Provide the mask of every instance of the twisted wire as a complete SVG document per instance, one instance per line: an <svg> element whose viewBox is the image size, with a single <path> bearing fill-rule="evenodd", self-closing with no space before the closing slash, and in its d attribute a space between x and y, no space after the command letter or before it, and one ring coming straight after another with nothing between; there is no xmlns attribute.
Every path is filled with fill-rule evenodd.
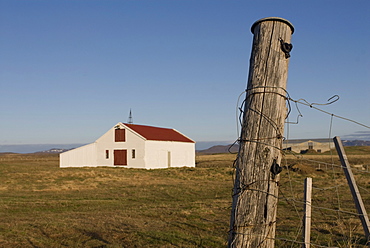
<svg viewBox="0 0 370 248"><path fill-rule="evenodd" d="M239 125L243 127L243 117L246 100L258 94L275 94L283 97L286 101L287 107L288 109L285 123L290 124L298 124L299 118L303 117L298 105L301 104L329 115L331 116L329 130L329 140L331 136L334 117L342 119L370 129L370 127L357 121L328 112L317 107L318 106L323 106L332 104L339 100L339 96L335 95L327 100L327 103L311 103L304 99L295 100L289 96L289 93L284 89L280 87L268 86L258 86L256 87L247 89L239 95L237 105L237 132L239 136ZM280 150L283 156L291 154L304 161L332 166L333 174L335 177L334 168L343 168L343 166L334 164L333 155L331 152L332 159L332 163L328 163L311 159L307 159L292 152L285 150L280 147L266 143L265 140L280 138L285 141L285 138L281 135L281 131L276 123L260 111L250 108L248 109L259 115L269 123L278 134L274 137L266 137L250 140L241 138L241 135L229 148L229 153L231 148L231 147L238 143L239 145L243 142L253 142ZM313 187L313 189L321 191L335 189L337 194L338 204L338 209L333 209L326 207L312 205L312 208L317 210L320 212L324 210L337 213L340 218L340 214L345 214L353 216L360 216L360 214L349 211L342 210L340 206L340 201L338 188L345 184L340 184L335 186L322 188L318 187ZM285 201L295 208L297 214L299 217L299 213L296 204L304 204L304 201L297 200L294 196L291 198L285 196L280 187L278 187L280 196L278 197L268 192L253 188L248 184L238 188L238 194L243 194L245 190L258 191L276 197L280 200L285 199ZM304 244L304 242L297 241L302 226L299 224L295 240L282 238L273 238L276 240L286 241L298 244ZM289 122L288 118L291 113L291 102L295 104L298 114L295 122ZM233 164L235 171L239 170L237 162L240 156L239 153ZM240 99L243 94L247 94L244 101L241 103L240 107L238 107ZM289 170L288 171L291 193L293 190ZM311 246L320 247L331 247L329 246L324 246L311 243ZM362 173L370 173L370 172L359 170L354 168L353 171L359 171ZM275 91L272 89L278 89L283 90L284 94ZM265 89L265 91L259 93L258 89ZM266 236L265 235L264 239L271 238ZM229 232L234 231L235 234L235 230L230 230ZM250 235L248 234L240 234L243 235Z"/></svg>

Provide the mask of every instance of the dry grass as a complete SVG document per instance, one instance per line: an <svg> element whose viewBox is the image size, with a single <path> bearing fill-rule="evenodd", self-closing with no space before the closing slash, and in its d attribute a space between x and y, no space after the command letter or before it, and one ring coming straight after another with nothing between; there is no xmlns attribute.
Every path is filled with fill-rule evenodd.
<svg viewBox="0 0 370 248"><path fill-rule="evenodd" d="M156 170L139 170L119 168L58 168L58 156L22 155L0 156L0 209L0 247L224 247L227 235L231 186L231 168L191 168Z"/></svg>
<svg viewBox="0 0 370 248"><path fill-rule="evenodd" d="M309 177L313 178L312 219L311 242L324 246L335 247L364 247L366 242L363 230L359 219L356 215L356 211L348 185L341 167L339 159L336 153L332 151L331 153L323 154L309 154L302 156L287 155L283 163L285 167L280 177L281 181L280 194L281 200L279 201L278 214L277 234L288 239L299 240L302 234L300 229L303 216L303 206L302 202L303 196L303 184L304 178ZM362 196L365 206L370 206L370 171L365 170L366 166L364 166L364 169L352 168L354 174ZM348 158L351 165L368 165L370 164L370 149L367 147L345 147ZM279 247L284 247L292 242L277 242ZM291 247L300 247L298 244ZM349 215L347 212L355 213Z"/></svg>
<svg viewBox="0 0 370 248"><path fill-rule="evenodd" d="M58 168L58 155L32 155L2 154L0 158L0 247L226 247L233 179L232 165L236 155L230 154L200 155L196 157L197 167L159 170L141 170L118 168ZM285 167L280 178L280 199L278 209L277 237L299 241L301 236L303 185L304 178L308 176L313 177L314 191L314 205L330 209L355 212L354 207L349 190L340 167L327 166L326 163L337 162L337 158L330 155L308 155L301 159L288 155L281 164ZM322 209L314 209L312 220L312 242L325 246L352 247L363 247L364 242L361 225L357 217L337 211ZM356 179L364 196L365 205L370 206L370 176L363 171L355 171ZM348 158L358 164L370 164L370 155L352 151ZM275 247L301 247L295 243L279 240ZM317 160L323 163L318 171L319 165L311 160Z"/></svg>

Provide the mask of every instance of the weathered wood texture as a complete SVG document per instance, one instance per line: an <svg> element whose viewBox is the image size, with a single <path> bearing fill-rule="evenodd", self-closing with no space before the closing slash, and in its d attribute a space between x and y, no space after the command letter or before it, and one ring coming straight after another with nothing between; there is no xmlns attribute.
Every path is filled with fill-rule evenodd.
<svg viewBox="0 0 370 248"><path fill-rule="evenodd" d="M340 137L337 136L333 138L337 152L341 162L351 193L352 194L355 205L364 230L366 240L368 241L367 245L370 246L370 222L360 193L358 188L353 174L342 144Z"/></svg>
<svg viewBox="0 0 370 248"><path fill-rule="evenodd" d="M240 146L236 164L236 170L230 226L229 239L229 247L248 247L253 248L274 247L276 223L276 212L278 196L278 188L279 176L274 176L271 172L271 168L274 163L280 164L281 158L282 140L286 115L286 85L289 60L281 48L281 40L289 44L294 28L287 20L279 18L266 18L258 21L251 27L254 35L252 51L250 61L249 75L245 101L242 128L239 142Z"/></svg>

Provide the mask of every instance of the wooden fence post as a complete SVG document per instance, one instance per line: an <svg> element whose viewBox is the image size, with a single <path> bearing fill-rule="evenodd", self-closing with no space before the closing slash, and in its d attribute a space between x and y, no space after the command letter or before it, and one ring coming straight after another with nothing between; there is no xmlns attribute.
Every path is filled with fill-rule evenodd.
<svg viewBox="0 0 370 248"><path fill-rule="evenodd" d="M254 35L246 93L241 134L239 140L239 151L236 163L236 171L233 194L228 245L230 247L270 248L275 246L276 212L278 197L278 188L281 156L282 142L284 130L284 123L286 116L286 84L291 46L290 41L294 28L290 22L281 18L271 17L256 21L252 26L251 30Z"/></svg>
<svg viewBox="0 0 370 248"><path fill-rule="evenodd" d="M311 224L311 206L312 186L312 178L306 178L305 180L304 199L304 209L305 215L304 213L303 228L303 239L304 245L303 243L302 248L310 248L310 244Z"/></svg>
<svg viewBox="0 0 370 248"><path fill-rule="evenodd" d="M347 181L349 185L356 208L363 227L366 239L369 243L370 239L370 224L368 216L364 205L359 191L349 163L342 144L340 137L337 136L333 138L335 145L337 151L344 171ZM368 242L367 245L370 245Z"/></svg>

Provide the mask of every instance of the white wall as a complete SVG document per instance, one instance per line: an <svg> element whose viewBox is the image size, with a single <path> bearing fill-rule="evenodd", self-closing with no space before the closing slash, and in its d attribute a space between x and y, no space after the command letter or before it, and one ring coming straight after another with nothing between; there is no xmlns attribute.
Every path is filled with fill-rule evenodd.
<svg viewBox="0 0 370 248"><path fill-rule="evenodd" d="M140 136L123 126L122 126L126 131L126 142L115 142L115 128L112 128L102 136L96 141L97 145L97 164L100 166L114 166L114 159L113 154L114 150L120 150L124 149L127 150L127 164L129 165L123 167L132 168L145 168L144 159L145 155L144 144L144 139ZM135 149L136 156L133 160L132 156L132 150ZM105 152L107 150L109 150L109 157L107 160Z"/></svg>
<svg viewBox="0 0 370 248"><path fill-rule="evenodd" d="M180 142L162 141L146 141L145 146L146 154L145 161L147 169L163 168L173 167L195 167L195 143ZM170 152L170 157L168 156L168 152Z"/></svg>
<svg viewBox="0 0 370 248"><path fill-rule="evenodd" d="M92 167L101 166L114 166L114 150L127 150L127 166L122 166L128 168L144 168L149 169L187 166L188 167L195 167L195 143L163 141L148 141L139 135L120 123L116 124L119 125L126 130L126 142L115 142L115 129L114 127L109 130L98 139L94 143L71 150L60 154L60 167L79 167L88 166ZM132 158L132 150L135 149L135 158ZM106 158L106 150L109 150L109 158Z"/></svg>
<svg viewBox="0 0 370 248"><path fill-rule="evenodd" d="M96 143L92 143L87 145L65 152L60 154L60 167L76 167L93 166L97 166L96 153Z"/></svg>
<svg viewBox="0 0 370 248"><path fill-rule="evenodd" d="M309 140L309 141L297 144L289 144L287 145L291 147L291 150L297 153L299 153L303 150L307 150L309 147L309 142L312 142L313 148L315 150L321 150L321 152L329 151L330 149L334 147L334 145L330 142L321 143Z"/></svg>

